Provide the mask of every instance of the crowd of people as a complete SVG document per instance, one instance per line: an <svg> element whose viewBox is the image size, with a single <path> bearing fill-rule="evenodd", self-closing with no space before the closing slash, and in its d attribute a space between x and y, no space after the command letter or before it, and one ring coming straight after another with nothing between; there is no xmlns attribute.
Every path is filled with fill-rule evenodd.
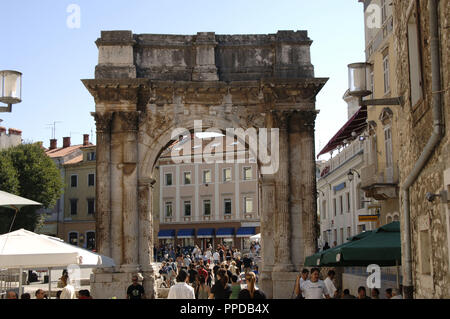
<svg viewBox="0 0 450 319"><path fill-rule="evenodd" d="M161 287L170 288L168 298L173 299L253 299L265 297L264 293L257 288L258 276L258 266L255 260L259 256L260 246L258 242L252 242L249 253L244 254L238 249L219 244L215 250L210 244L207 249L203 251L196 245L190 249L167 246L160 248L160 256L163 256L161 266L159 273L161 276ZM241 287L245 282L245 288Z"/></svg>
<svg viewBox="0 0 450 319"><path fill-rule="evenodd" d="M294 291L295 291L296 299L380 299L380 291L376 288L371 289L371 297L367 296L366 288L364 286L360 286L357 291L358 292L357 296L351 295L349 289L345 289L343 290L336 288L333 281L336 275L334 270L329 270L325 280L320 280L320 268L312 268L310 272L308 269L303 269L297 278ZM402 299L399 289L388 288L385 292L386 299Z"/></svg>

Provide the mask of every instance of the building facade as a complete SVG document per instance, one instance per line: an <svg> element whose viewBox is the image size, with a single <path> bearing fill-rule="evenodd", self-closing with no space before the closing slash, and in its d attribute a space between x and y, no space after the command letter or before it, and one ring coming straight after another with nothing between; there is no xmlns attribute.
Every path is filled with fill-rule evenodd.
<svg viewBox="0 0 450 319"><path fill-rule="evenodd" d="M70 137L64 137L62 147L57 147L57 139L50 140L50 146L46 153L53 160L60 170L61 177L64 182L64 191L54 207L50 209L42 209L37 212L40 214L45 214L45 220L43 226L36 230L36 232L58 237L69 243L82 247L90 249L95 249L95 185L96 147L89 142L89 135L85 134L83 140L83 144L75 145L71 145Z"/></svg>
<svg viewBox="0 0 450 319"><path fill-rule="evenodd" d="M394 32L398 64L395 71L398 75L399 91L404 100L404 105L399 109L400 143L399 151L402 155L399 159L401 194L402 259L405 294L410 297L421 298L450 298L450 235L449 193L450 189L450 149L449 64L449 31L450 7L448 1L426 0L393 0Z"/></svg>
<svg viewBox="0 0 450 319"><path fill-rule="evenodd" d="M366 149L363 166L361 170L361 188L366 192L366 196L372 200L371 206L379 213L378 226L399 220L399 168L398 164L399 156L399 107L386 105L368 105L367 110L367 129L364 133L365 137ZM368 72L368 80L369 88L372 94L364 99L386 99L398 96L397 74L396 70L397 58L393 28L393 9L390 0L360 0L364 5L365 48L366 62L370 64ZM374 15L376 19L373 23Z"/></svg>
<svg viewBox="0 0 450 319"><path fill-rule="evenodd" d="M8 134L6 128L2 126L0 126L0 150L19 145L22 143L22 131L20 130L15 129L11 128L8 129Z"/></svg>
<svg viewBox="0 0 450 319"><path fill-rule="evenodd" d="M158 234L159 244L174 244L182 246L198 246L205 250L211 244L214 248L218 244L223 244L245 250L250 248L250 237L259 232L260 224L258 181L258 176L256 160L248 158L248 150L236 151L241 148L238 142L234 142L224 148L225 138L205 139L185 137L181 142L174 145L164 152L158 162L159 177L156 187L160 188L158 204L159 230ZM209 144L214 146L214 154L220 154L225 156L236 153L243 163L219 161L205 161L205 157L200 154L192 157L193 161L182 161L195 152L195 147L202 146L204 150ZM177 144L184 144L189 139L192 145L192 153L183 152L178 155L173 155L171 151L183 148ZM201 157L200 161L195 159Z"/></svg>

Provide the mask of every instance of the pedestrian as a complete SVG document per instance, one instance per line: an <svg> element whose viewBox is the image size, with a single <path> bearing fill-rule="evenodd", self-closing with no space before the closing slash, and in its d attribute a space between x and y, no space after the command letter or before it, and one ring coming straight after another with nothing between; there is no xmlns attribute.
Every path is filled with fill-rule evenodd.
<svg viewBox="0 0 450 319"><path fill-rule="evenodd" d="M334 296L337 289L336 288L333 282L333 280L335 277L335 271L333 270L329 270L327 274L328 275L324 282L326 286L327 290L330 295L330 296Z"/></svg>
<svg viewBox="0 0 450 319"><path fill-rule="evenodd" d="M208 299L208 298L210 294L210 288L206 283L205 277L201 276L199 276L199 284L196 289L196 299Z"/></svg>
<svg viewBox="0 0 450 319"><path fill-rule="evenodd" d="M239 281L238 283L238 276L235 274L233 274L231 278L232 284L231 283L231 288L232 292L230 296L230 299L238 299L240 291L241 291L241 285Z"/></svg>
<svg viewBox="0 0 450 319"><path fill-rule="evenodd" d="M371 295L372 299L380 299L379 296L379 290L377 288L373 288L371 291Z"/></svg>
<svg viewBox="0 0 450 319"><path fill-rule="evenodd" d="M256 276L254 272L248 272L245 276L246 284L247 282L247 286L246 288L241 290L239 294L238 299L266 299L265 293L261 291L262 290L256 288Z"/></svg>
<svg viewBox="0 0 450 319"><path fill-rule="evenodd" d="M389 288L385 290L385 293L386 299L391 299L392 297L392 288Z"/></svg>
<svg viewBox="0 0 450 319"><path fill-rule="evenodd" d="M80 290L78 294L78 299L92 299L91 295L90 294L89 290L85 289L84 290Z"/></svg>
<svg viewBox="0 0 450 319"><path fill-rule="evenodd" d="M305 268L304 268L301 273L297 277L295 288L296 299L304 299L304 296L302 292L301 293L301 288L300 288L307 279L308 281L309 271L309 270Z"/></svg>
<svg viewBox="0 0 450 319"><path fill-rule="evenodd" d="M213 256L214 264L217 265L220 263L220 255L218 251L215 251L213 254Z"/></svg>
<svg viewBox="0 0 450 319"><path fill-rule="evenodd" d="M323 252L324 251L328 249L330 249L330 247L328 243L329 242L325 242L325 244L323 248Z"/></svg>
<svg viewBox="0 0 450 319"><path fill-rule="evenodd" d="M47 299L47 297L44 291L45 290L39 289L35 292L35 295L36 299Z"/></svg>
<svg viewBox="0 0 450 319"><path fill-rule="evenodd" d="M62 284L64 288L63 289L60 296L60 299L76 299L76 295L74 286L70 284L70 279L68 273L66 272L61 278Z"/></svg>
<svg viewBox="0 0 450 319"><path fill-rule="evenodd" d="M219 269L217 273L217 279L215 283L211 289L209 299L229 299L230 296L232 291L230 286L228 283L229 279L227 273L225 269Z"/></svg>
<svg viewBox="0 0 450 319"><path fill-rule="evenodd" d="M186 270L182 269L181 269L178 274L176 278L176 284L170 287L169 293L167 299L195 299L195 293L194 288L188 285L187 283L189 280L189 276Z"/></svg>
<svg viewBox="0 0 450 319"><path fill-rule="evenodd" d="M198 274L198 272L195 268L195 265L192 263L189 268L188 275L189 273L189 282L191 285L194 284L195 281Z"/></svg>
<svg viewBox="0 0 450 319"><path fill-rule="evenodd" d="M244 269L245 274L246 274L252 270L252 268L251 270L253 262L252 260L247 253L246 255L244 255L243 263Z"/></svg>
<svg viewBox="0 0 450 319"><path fill-rule="evenodd" d="M132 278L132 284L128 287L127 292L127 299L145 299L145 291L142 285L138 283L138 277L137 275L133 275Z"/></svg>
<svg viewBox="0 0 450 319"><path fill-rule="evenodd" d="M358 294L357 299L372 299L366 295L366 290L364 286L360 286L358 289Z"/></svg>
<svg viewBox="0 0 450 319"><path fill-rule="evenodd" d="M343 292L341 299L356 299L356 297L350 294L350 293L349 289L344 289Z"/></svg>
<svg viewBox="0 0 450 319"><path fill-rule="evenodd" d="M11 290L9 291L8 291L6 295L6 299L18 299L18 296L16 292Z"/></svg>
<svg viewBox="0 0 450 319"><path fill-rule="evenodd" d="M24 293L21 295L21 299L31 299L31 295L28 293Z"/></svg>
<svg viewBox="0 0 450 319"><path fill-rule="evenodd" d="M403 299L403 298L399 289L395 288L393 289L392 290L392 298L389 299Z"/></svg>
<svg viewBox="0 0 450 319"><path fill-rule="evenodd" d="M322 280L319 279L319 275L320 271L318 268L311 268L311 274L310 279L304 282L300 287L305 299L324 299L322 298L330 299L330 296L325 284Z"/></svg>

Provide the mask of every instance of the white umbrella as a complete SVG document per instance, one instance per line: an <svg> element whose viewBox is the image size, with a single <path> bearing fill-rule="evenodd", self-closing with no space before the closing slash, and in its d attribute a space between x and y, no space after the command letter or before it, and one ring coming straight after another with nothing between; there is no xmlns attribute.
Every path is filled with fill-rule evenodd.
<svg viewBox="0 0 450 319"><path fill-rule="evenodd" d="M250 240L255 241L259 241L261 237L261 234L259 233L255 235L250 237Z"/></svg>
<svg viewBox="0 0 450 319"><path fill-rule="evenodd" d="M0 236L0 247L3 247L0 253L0 268L20 269L19 281L19 291L21 291L22 279L22 269L51 268L65 268L69 265L73 264L78 266L91 268L96 267L115 267L114 261L111 258L97 254L87 250L68 244L57 238L39 234L22 229ZM49 277L49 292L50 290L51 280Z"/></svg>
<svg viewBox="0 0 450 319"><path fill-rule="evenodd" d="M30 206L37 205L41 206L43 204L12 194L7 192L1 191L0 192L0 206L16 210L11 224L9 230L10 233L17 214L20 209L25 206Z"/></svg>

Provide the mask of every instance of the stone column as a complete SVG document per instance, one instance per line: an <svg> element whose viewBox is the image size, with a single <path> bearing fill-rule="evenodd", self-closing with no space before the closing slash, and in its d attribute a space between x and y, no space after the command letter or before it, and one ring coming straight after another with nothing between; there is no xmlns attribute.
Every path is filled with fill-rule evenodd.
<svg viewBox="0 0 450 319"><path fill-rule="evenodd" d="M143 283L147 298L156 298L156 291L154 274L155 270L152 265L154 261L153 258L153 251L154 245L153 238L153 216L152 212L153 204L153 186L156 180L148 178L141 178L139 181L139 193L138 197L139 217L139 264L143 273L144 281Z"/></svg>
<svg viewBox="0 0 450 319"><path fill-rule="evenodd" d="M296 112L292 114L289 123L289 162L290 172L289 176L290 188L290 204L291 226L291 238L290 245L293 263L296 271L300 271L301 265L304 264L303 246L302 215L302 200L304 192L303 179L305 169L302 165L302 158L306 156L305 153L306 149L302 146L301 139L301 132L302 128L301 113Z"/></svg>
<svg viewBox="0 0 450 319"><path fill-rule="evenodd" d="M266 175L262 177L261 186L261 216L260 220L261 244L262 250L261 254L262 258L261 281L261 288L265 293L268 298L273 298L273 288L272 273L275 260L274 237L274 223L273 221L276 209L275 198L275 183L273 175Z"/></svg>
<svg viewBox="0 0 450 319"><path fill-rule="evenodd" d="M111 188L110 181L111 141L111 127L112 113L98 113L92 113L95 119L97 131L96 168L96 212L95 216L96 220L96 248L99 253L106 256L111 256L111 249L110 245L111 235L110 229L111 225Z"/></svg>
<svg viewBox="0 0 450 319"><path fill-rule="evenodd" d="M279 129L279 158L280 158L278 171L275 175L275 181L276 211L274 220L275 238L275 262L274 271L279 272L288 272L293 270L291 258L290 240L291 236L291 225L289 207L289 193L290 189L289 184L289 155L288 134L287 130L288 126L289 114L286 112L279 112L276 116L277 125Z"/></svg>
<svg viewBox="0 0 450 319"><path fill-rule="evenodd" d="M120 268L125 272L133 273L139 271L138 236L139 219L138 212L138 170L137 166L138 150L137 135L139 112L135 111L130 111L126 112L118 112L123 132L122 138L123 154L122 186L123 190L122 199L123 236L123 260Z"/></svg>
<svg viewBox="0 0 450 319"><path fill-rule="evenodd" d="M122 206L123 192L122 187L123 177L122 179L123 171L123 143L122 122L120 117L117 112L114 112L112 123L111 140L111 218L111 256L114 260L116 264L115 270L118 271L121 264L123 264L123 225Z"/></svg>
<svg viewBox="0 0 450 319"><path fill-rule="evenodd" d="M306 256L309 256L315 253L317 248L317 229L318 225L317 216L317 204L316 181L315 153L314 134L314 124L317 113L314 110L309 112L303 112L302 116L302 120L300 124L301 130L301 136L300 143L302 146L302 153L300 166L302 167L303 182L304 192L302 218L302 227L304 251L303 254L303 261Z"/></svg>

